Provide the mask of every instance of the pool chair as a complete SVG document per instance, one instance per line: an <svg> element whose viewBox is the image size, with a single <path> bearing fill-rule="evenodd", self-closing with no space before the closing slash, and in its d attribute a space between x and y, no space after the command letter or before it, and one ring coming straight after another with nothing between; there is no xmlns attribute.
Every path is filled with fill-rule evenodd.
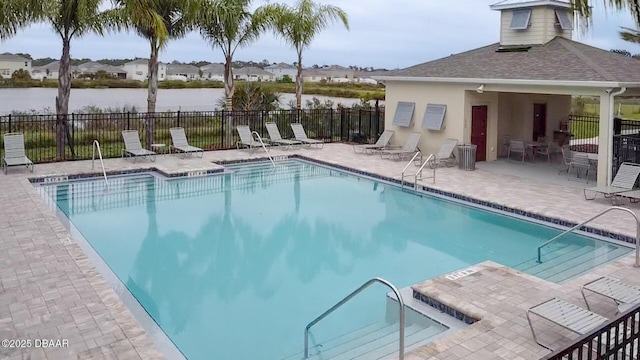
<svg viewBox="0 0 640 360"><path fill-rule="evenodd" d="M583 298L588 310L590 307L585 292L588 291L608 298L614 301L621 311L622 312L628 307L640 304L640 287L625 283L617 279L606 277L602 277L583 285L581 289Z"/></svg>
<svg viewBox="0 0 640 360"><path fill-rule="evenodd" d="M394 133L393 131L389 130L385 130L379 138L375 144L353 145L354 153L372 153L377 150L382 150L388 147L390 140Z"/></svg>
<svg viewBox="0 0 640 360"><path fill-rule="evenodd" d="M122 134L125 145L125 149L122 150L122 156L133 157L135 163L137 157L149 157L152 161L156 161L156 153L152 151L142 148L138 132L137 130L123 130Z"/></svg>
<svg viewBox="0 0 640 360"><path fill-rule="evenodd" d="M172 148L176 152L180 152L184 155L189 154L196 153L197 156L201 158L203 157L203 149L189 145L184 129L185 128L179 127L173 127L175 128L170 128L170 132L172 140L172 145L169 149L170 153Z"/></svg>
<svg viewBox="0 0 640 360"><path fill-rule="evenodd" d="M386 155L387 156L392 159L402 160L403 158L410 157L419 152L418 144L420 140L422 133L416 132L412 132L407 139L404 145L399 149L387 149L380 151L380 154L383 159Z"/></svg>
<svg viewBox="0 0 640 360"><path fill-rule="evenodd" d="M584 189L583 192L586 200L591 200L595 199L598 193L602 194L606 198L611 197L612 201L612 204L616 204L618 196L621 195L626 196L625 192L631 192L640 174L640 164L626 162L621 164L610 186L598 186ZM640 195L640 194L633 194L638 191L634 191L634 193L630 193L631 198L635 195ZM593 196L589 197L587 193L592 193Z"/></svg>
<svg viewBox="0 0 640 360"><path fill-rule="evenodd" d="M431 165L436 167L442 165L449 167L456 166L457 159L454 154L455 147L457 146L458 140L454 139L446 139L441 146L438 152L434 157L434 161Z"/></svg>
<svg viewBox="0 0 640 360"><path fill-rule="evenodd" d="M7 174L8 170L8 167L13 166L25 165L32 173L34 169L34 163L26 156L24 142L24 137L22 133L6 133L3 138L4 140L4 155L2 159L2 165L4 173Z"/></svg>
<svg viewBox="0 0 640 360"><path fill-rule="evenodd" d="M297 140L308 146L315 145L319 148L323 148L324 142L320 140L312 139L308 138L302 124L298 123L293 123L290 125L293 131L296 140Z"/></svg>
<svg viewBox="0 0 640 360"><path fill-rule="evenodd" d="M526 315L534 341L541 346L553 351L549 346L540 343L536 335L531 319L531 313L556 324L579 335L585 335L603 325L609 321L608 319L591 311L558 298L553 298L540 304L533 306L527 310Z"/></svg>
<svg viewBox="0 0 640 360"><path fill-rule="evenodd" d="M248 148L251 154L256 148L264 147L269 146L269 144L265 144L259 141L254 140L253 135L248 125L237 125L237 129L240 139L236 144L237 149Z"/></svg>
<svg viewBox="0 0 640 360"><path fill-rule="evenodd" d="M296 145L302 145L302 142L295 140L283 139L275 122L266 122L265 125L267 129L269 136L268 141L273 144L289 147Z"/></svg>

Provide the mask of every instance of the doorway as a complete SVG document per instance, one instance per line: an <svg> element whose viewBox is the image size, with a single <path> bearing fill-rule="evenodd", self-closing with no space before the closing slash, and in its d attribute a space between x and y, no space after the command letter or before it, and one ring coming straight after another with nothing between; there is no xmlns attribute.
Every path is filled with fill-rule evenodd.
<svg viewBox="0 0 640 360"><path fill-rule="evenodd" d="M488 108L485 104L485 106L472 106L472 120L471 139L471 143L477 146L476 153L476 161L486 161L486 146L487 120Z"/></svg>
<svg viewBox="0 0 640 360"><path fill-rule="evenodd" d="M546 115L547 113L546 104L534 104L533 119L533 123L532 140L537 142L539 137L546 137Z"/></svg>

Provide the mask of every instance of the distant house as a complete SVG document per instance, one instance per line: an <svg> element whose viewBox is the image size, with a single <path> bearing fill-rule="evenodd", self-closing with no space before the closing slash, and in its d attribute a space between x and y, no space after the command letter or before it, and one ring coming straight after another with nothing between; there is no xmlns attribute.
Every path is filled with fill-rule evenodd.
<svg viewBox="0 0 640 360"><path fill-rule="evenodd" d="M224 64L218 63L212 63L207 65L200 67L202 73L202 77L204 80L219 81L224 81Z"/></svg>
<svg viewBox="0 0 640 360"><path fill-rule="evenodd" d="M353 83L376 85L380 82L372 78L375 76L384 76L389 72L386 70L378 70L376 71L356 71L354 74Z"/></svg>
<svg viewBox="0 0 640 360"><path fill-rule="evenodd" d="M40 80L49 79L58 79L59 75L60 61L54 61L42 66L32 68L32 78ZM70 72L72 73L77 70L75 66L70 66Z"/></svg>
<svg viewBox="0 0 640 360"><path fill-rule="evenodd" d="M274 74L259 68L250 66L248 67L239 68L233 70L235 80L252 81L275 81L275 76Z"/></svg>
<svg viewBox="0 0 640 360"><path fill-rule="evenodd" d="M97 62L88 62L76 66L74 73L76 78L80 75L94 75L102 71L109 75L119 79L126 79L127 74L125 70L121 68L110 65L104 64Z"/></svg>
<svg viewBox="0 0 640 360"><path fill-rule="evenodd" d="M122 66L126 73L126 78L129 79L141 81L144 81L148 79L148 59L137 59L130 62L126 63ZM161 81L165 80L167 75L167 65L163 63L158 63L158 80Z"/></svg>
<svg viewBox="0 0 640 360"><path fill-rule="evenodd" d="M264 70L269 72L275 75L277 81L281 79L286 75L289 76L294 82L297 75L297 68L293 65L282 62L278 64L271 65L264 67Z"/></svg>
<svg viewBox="0 0 640 360"><path fill-rule="evenodd" d="M311 68L303 70L303 81L310 82L317 82L321 81L341 83L346 82L352 82L355 74L355 70L351 69L338 65L332 65L319 68Z"/></svg>
<svg viewBox="0 0 640 360"><path fill-rule="evenodd" d="M32 60L21 56L9 53L0 54L0 75L4 78L10 78L13 73L18 70L22 69L28 71L31 75L32 67Z"/></svg>
<svg viewBox="0 0 640 360"><path fill-rule="evenodd" d="M177 80L188 81L197 80L201 79L201 70L197 67L192 65L174 64L167 64L167 79L172 80Z"/></svg>

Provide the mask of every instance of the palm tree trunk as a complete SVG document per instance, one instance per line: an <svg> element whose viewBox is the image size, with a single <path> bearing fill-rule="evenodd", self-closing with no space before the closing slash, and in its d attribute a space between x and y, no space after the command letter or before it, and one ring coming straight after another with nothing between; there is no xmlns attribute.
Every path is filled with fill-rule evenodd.
<svg viewBox="0 0 640 360"><path fill-rule="evenodd" d="M225 144L231 147L233 140L233 97L235 90L235 84L233 76L232 61L231 56L225 56L225 73L224 77L225 87L225 107L228 112L227 119L227 124L225 134Z"/></svg>
<svg viewBox="0 0 640 360"><path fill-rule="evenodd" d="M302 55L301 51L298 51L297 73L296 78L296 105L297 109L300 109L302 105L302 99L303 86L302 59Z"/></svg>
<svg viewBox="0 0 640 360"><path fill-rule="evenodd" d="M150 149L150 145L154 142L155 122L155 118L154 114L156 110L156 105L158 86L158 63L159 49L156 39L152 38L150 42L151 44L151 49L150 58L148 64L148 86L147 109L146 144L147 149Z"/></svg>
<svg viewBox="0 0 640 360"><path fill-rule="evenodd" d="M65 156L66 130L67 118L69 110L69 102L71 87L71 74L69 70L70 64L70 39L66 38L63 38L63 42L62 55L60 61L58 85L58 94L56 98L56 112L57 116L56 121L56 156L58 160L63 160Z"/></svg>

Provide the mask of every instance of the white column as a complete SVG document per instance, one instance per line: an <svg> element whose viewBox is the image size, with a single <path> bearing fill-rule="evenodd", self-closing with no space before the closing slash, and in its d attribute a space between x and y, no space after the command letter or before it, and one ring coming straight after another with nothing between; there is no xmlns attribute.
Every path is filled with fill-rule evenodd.
<svg viewBox="0 0 640 360"><path fill-rule="evenodd" d="M612 154L610 154L609 149L612 135L613 119L612 108L610 105L610 95L603 91L600 97L599 129L598 154L597 184L603 186L607 185L610 180L608 178L608 173L611 166L611 162Z"/></svg>

